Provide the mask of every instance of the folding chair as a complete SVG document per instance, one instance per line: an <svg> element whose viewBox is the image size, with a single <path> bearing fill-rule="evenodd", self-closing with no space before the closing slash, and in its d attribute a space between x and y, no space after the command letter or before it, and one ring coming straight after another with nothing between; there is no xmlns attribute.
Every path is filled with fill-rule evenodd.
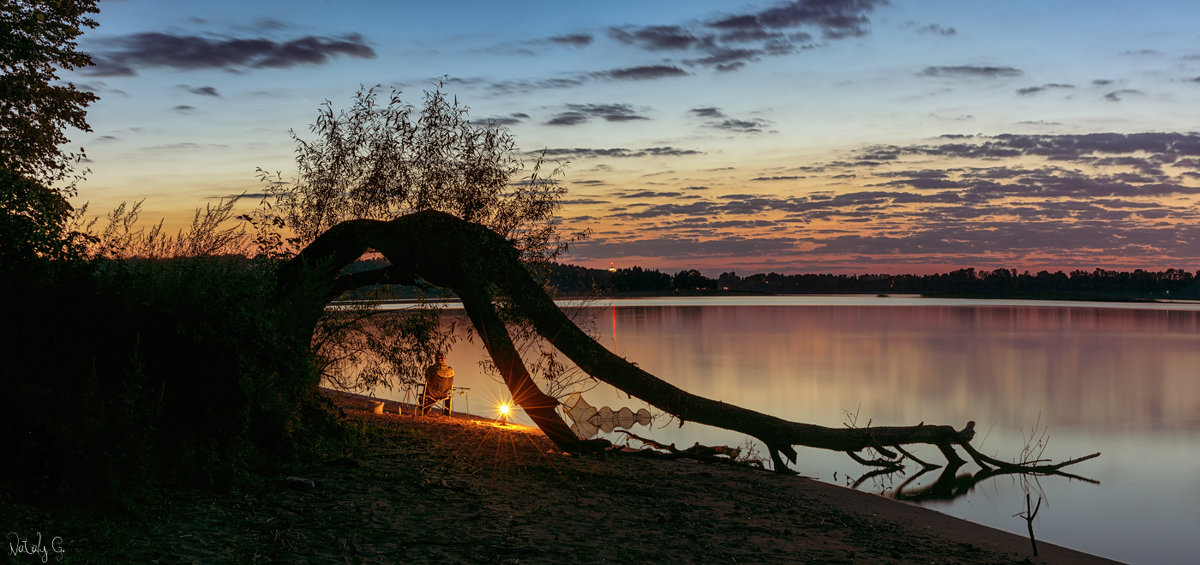
<svg viewBox="0 0 1200 565"><path fill-rule="evenodd" d="M444 409L447 416L452 415L452 409L454 392L453 387L453 377L445 377L438 375L430 375L422 388L420 395L420 403L418 410L421 415L425 415L432 409L440 405Z"/></svg>

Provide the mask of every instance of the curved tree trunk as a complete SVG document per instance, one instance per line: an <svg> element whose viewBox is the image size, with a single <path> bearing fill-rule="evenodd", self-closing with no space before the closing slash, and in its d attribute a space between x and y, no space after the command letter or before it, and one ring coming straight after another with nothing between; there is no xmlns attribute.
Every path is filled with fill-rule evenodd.
<svg viewBox="0 0 1200 565"><path fill-rule="evenodd" d="M531 379L491 301L498 296L509 300L518 312L544 337L588 374L681 419L745 433L765 443L779 472L787 469L780 455L795 463L797 445L854 453L870 447L892 460L899 458L886 447L917 443L937 445L948 458L956 458L952 446L964 446L977 462L984 465L969 444L974 435L974 422L969 422L961 431L945 425L857 428L832 428L791 421L691 394L658 378L603 347L574 324L528 274L510 243L486 228L436 211L410 214L391 221L355 220L342 223L325 232L280 271L281 290L294 288L310 276L333 283L333 289L363 281L338 280L337 273L369 248L381 252L394 265L386 270L393 281L419 279L455 291L518 404L550 438L567 451L584 448L555 411L557 402L543 393Z"/></svg>

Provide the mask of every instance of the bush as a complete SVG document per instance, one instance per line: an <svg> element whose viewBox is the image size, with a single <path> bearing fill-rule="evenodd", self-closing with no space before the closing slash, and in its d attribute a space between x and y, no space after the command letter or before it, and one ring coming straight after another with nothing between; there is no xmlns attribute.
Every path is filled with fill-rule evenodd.
<svg viewBox="0 0 1200 565"><path fill-rule="evenodd" d="M155 483L181 483L217 487L241 483L257 473L273 473L304 459L337 454L346 439L330 403L319 394L305 328L290 322L295 311L314 307L310 304L279 304L272 300L273 278L270 269L241 257L200 257L180 259L37 263L2 283L8 321L0 348L2 441L17 458L4 471L16 494L43 498L57 492L60 500L97 499L121 501Z"/></svg>

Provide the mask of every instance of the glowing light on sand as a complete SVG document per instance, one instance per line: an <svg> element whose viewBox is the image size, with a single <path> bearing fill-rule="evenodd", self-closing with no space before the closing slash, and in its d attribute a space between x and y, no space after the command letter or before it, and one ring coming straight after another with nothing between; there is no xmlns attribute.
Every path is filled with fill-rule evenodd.
<svg viewBox="0 0 1200 565"><path fill-rule="evenodd" d="M507 425L510 412L510 407L507 403L503 403L499 405L499 410L502 424Z"/></svg>

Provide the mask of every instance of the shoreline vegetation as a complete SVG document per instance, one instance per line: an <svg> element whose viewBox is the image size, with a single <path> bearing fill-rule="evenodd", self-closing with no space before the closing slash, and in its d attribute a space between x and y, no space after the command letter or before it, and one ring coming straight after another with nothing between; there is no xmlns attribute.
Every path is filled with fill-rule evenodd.
<svg viewBox="0 0 1200 565"><path fill-rule="evenodd" d="M640 267L613 269L596 269L566 264L553 263L540 267L538 273L560 298L602 296L615 297L823 295L913 295L936 298L1005 299L1127 302L1168 302L1200 300L1200 271L1193 273L1180 269L1119 271L1103 269L1029 273L1010 269L982 270L967 268L931 275L849 274L801 274L759 273L743 277L733 272L723 272L716 278L710 278L693 269L671 274ZM371 299L397 300L423 297L422 291L414 287L395 285L377 285L363 288L343 296L342 300ZM377 269L387 264L384 259L361 260L346 269L347 273Z"/></svg>
<svg viewBox="0 0 1200 565"><path fill-rule="evenodd" d="M59 512L0 499L9 530L26 537L41 535L42 547L73 562L484 562L495 563L634 562L977 563L1107 563L1111 561L1037 540L1039 556L1033 557L1029 539L948 516L929 509L801 477L784 476L745 467L640 457L630 453L583 456L565 456L537 430L476 417L415 416L392 401L385 401L383 414L374 414L370 397L324 390L365 437L364 446L350 456L294 469L293 473L224 492L188 489L160 490L141 512L99 516L96 509ZM11 564L31 555L8 555Z"/></svg>

